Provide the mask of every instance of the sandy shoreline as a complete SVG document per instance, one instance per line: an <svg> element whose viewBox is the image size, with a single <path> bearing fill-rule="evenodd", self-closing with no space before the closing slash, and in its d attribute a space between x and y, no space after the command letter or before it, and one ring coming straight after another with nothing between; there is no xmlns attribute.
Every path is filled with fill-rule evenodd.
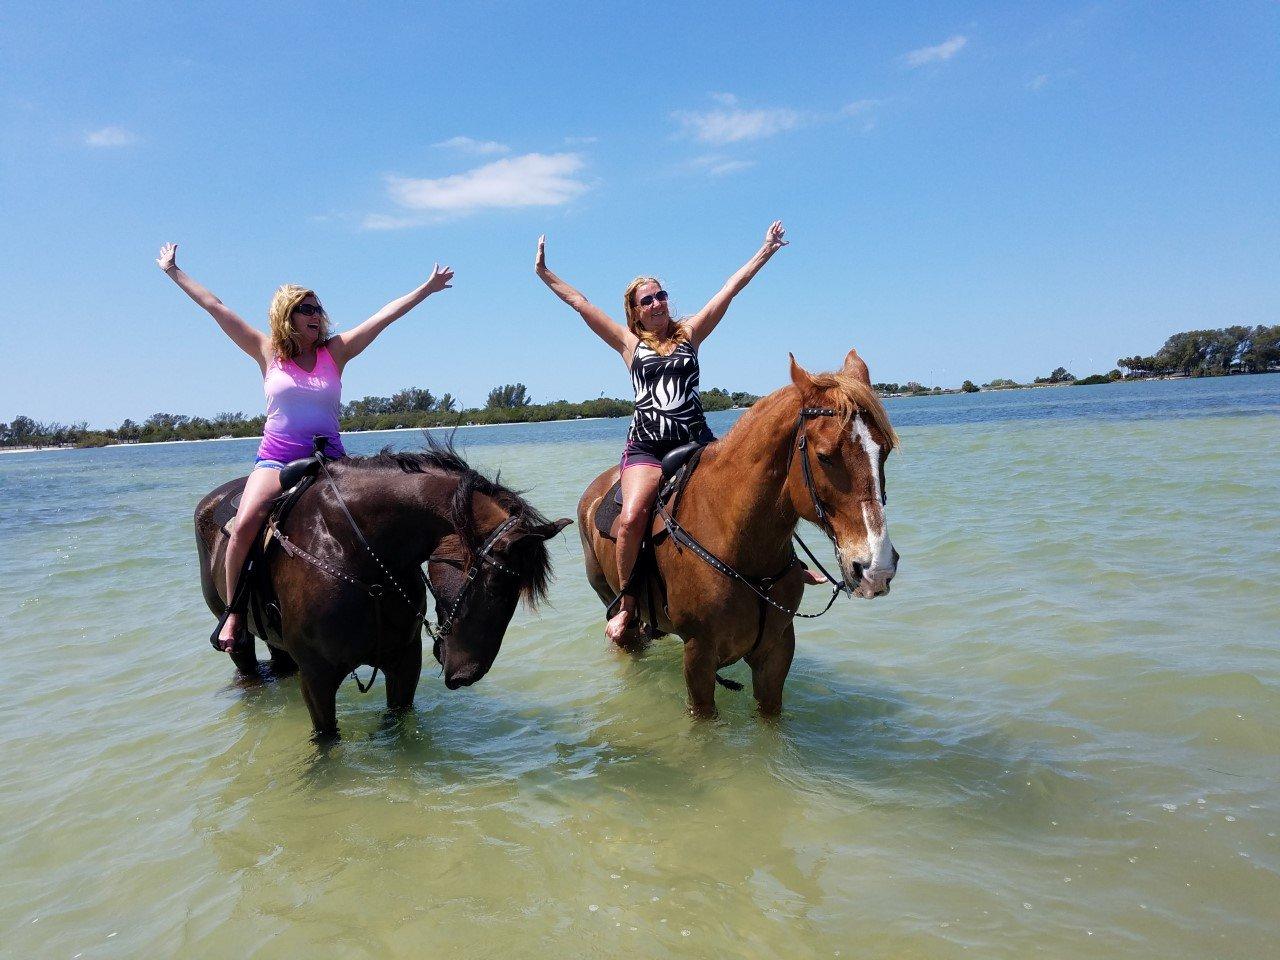
<svg viewBox="0 0 1280 960"><path fill-rule="evenodd" d="M143 448L182 444L201 444L242 441L247 442L260 442L261 436L231 437L107 444L97 447L58 446L11 448L0 448L0 454L13 454L59 452L69 452L84 449ZM528 426L544 423L582 422L621 418L589 417L579 417L571 420L523 421L495 424L462 424L454 426L426 427L412 427L357 431L341 431L342 436L355 436L432 431L447 431L501 427Z"/></svg>

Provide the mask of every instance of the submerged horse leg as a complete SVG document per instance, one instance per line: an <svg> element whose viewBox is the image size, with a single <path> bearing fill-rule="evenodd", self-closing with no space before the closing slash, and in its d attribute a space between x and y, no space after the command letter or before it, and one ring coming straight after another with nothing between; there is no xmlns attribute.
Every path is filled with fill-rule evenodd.
<svg viewBox="0 0 1280 960"><path fill-rule="evenodd" d="M684 675L689 696L689 708L695 717L710 718L715 716L715 678L717 665L714 645L710 642L694 639L686 641L684 648Z"/></svg>
<svg viewBox="0 0 1280 960"><path fill-rule="evenodd" d="M793 657L795 646L794 623L788 622L779 635L745 658L752 670L753 693L762 716L775 717L781 713L783 690Z"/></svg>
<svg viewBox="0 0 1280 960"><path fill-rule="evenodd" d="M292 675L298 671L298 665L291 655L283 649L267 644L271 659L270 664L272 676L281 677Z"/></svg>
<svg viewBox="0 0 1280 960"><path fill-rule="evenodd" d="M251 679L261 679L261 672L259 662L256 655L255 640L252 634L246 628L238 637L229 653L233 663L242 676Z"/></svg>
<svg viewBox="0 0 1280 960"><path fill-rule="evenodd" d="M311 718L316 739L335 739L339 736L336 720L336 693L347 673L324 662L305 662L299 663L300 688Z"/></svg>
<svg viewBox="0 0 1280 960"><path fill-rule="evenodd" d="M412 708L414 695L420 678L422 662L422 649L420 640L415 632L414 642L407 646L404 654L395 664L383 668L385 679L387 707L391 713L404 713Z"/></svg>

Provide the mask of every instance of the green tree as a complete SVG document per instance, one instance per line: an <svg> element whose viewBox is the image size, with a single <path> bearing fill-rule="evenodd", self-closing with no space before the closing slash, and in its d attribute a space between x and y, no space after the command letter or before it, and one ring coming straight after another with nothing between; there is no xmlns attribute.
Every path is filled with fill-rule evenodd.
<svg viewBox="0 0 1280 960"><path fill-rule="evenodd" d="M699 392L704 412L715 412L730 409L733 405L732 396L726 391L720 388L713 388Z"/></svg>
<svg viewBox="0 0 1280 960"><path fill-rule="evenodd" d="M961 390L966 393L979 392L980 388L970 380L966 379L961 386Z"/></svg>
<svg viewBox="0 0 1280 960"><path fill-rule="evenodd" d="M511 410L528 406L531 402L527 393L527 389L523 383L508 384L493 388L489 393L486 404L486 409L500 409Z"/></svg>
<svg viewBox="0 0 1280 960"><path fill-rule="evenodd" d="M21 414L9 424L8 437L12 446L23 446L32 445L37 429L37 423L31 418Z"/></svg>
<svg viewBox="0 0 1280 960"><path fill-rule="evenodd" d="M390 398L388 412L399 413L414 411L429 412L435 407L436 399L429 389L410 387L399 391Z"/></svg>

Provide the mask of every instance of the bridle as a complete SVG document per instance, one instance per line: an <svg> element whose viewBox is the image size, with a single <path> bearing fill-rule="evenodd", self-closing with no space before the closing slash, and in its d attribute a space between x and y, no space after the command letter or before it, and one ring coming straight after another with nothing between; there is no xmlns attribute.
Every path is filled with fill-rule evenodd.
<svg viewBox="0 0 1280 960"><path fill-rule="evenodd" d="M822 416L837 416L839 411L829 408L814 408L806 407L801 409L797 420L793 450L797 451L801 460L804 483L812 502L818 520L817 524L827 536L838 556L839 551L833 528L821 499L818 494L813 477L804 425L807 419ZM882 468L878 471L880 491L879 502L882 507L887 505L884 472ZM796 534L795 539L828 579L834 581ZM852 596L853 585L844 584L843 579L837 586L837 593L841 588ZM855 562L854 567L861 578L861 566ZM870 502L866 497L858 502Z"/></svg>
<svg viewBox="0 0 1280 960"><path fill-rule="evenodd" d="M691 551L718 572L747 586L761 601L760 631L762 635L764 606L768 605L788 616L815 619L827 612L842 591L852 597L852 587L841 579L837 580L821 563L796 532L792 536L807 556L832 585L832 593L823 609L816 613L801 613L799 609L786 607L771 598L768 593L798 562L794 552L784 568L772 576L760 578L746 576L708 550L681 525L667 506L668 494L678 486L678 474L658 498L657 510L674 540ZM788 457L788 465L797 454L801 460L804 485L813 504L818 526L826 534L838 556L838 546L829 516L817 491L808 452L808 440L804 429L807 421L819 417L838 416L840 412L832 408L803 407L798 415ZM883 499L883 474L880 494Z"/></svg>
<svg viewBox="0 0 1280 960"><path fill-rule="evenodd" d="M420 604L415 604L367 539L351 513L325 461L321 458L320 467L340 508L362 547L376 563L382 575L379 581L366 583L334 567L295 544L276 526L272 531L288 555L298 557L334 577L365 591L373 602L378 625L375 631L373 672L367 682L362 682L353 669L352 675L362 693L370 689L380 668L378 647L381 631L382 599L386 592L383 580L413 611L414 623L413 634L416 640L419 624L433 638L433 654L439 662L440 649L448 640L483 566L488 565L510 576L519 577L518 573L496 558L492 551L500 537L519 523L519 514L510 515L491 532L467 569L466 561L454 557L432 553L426 561L426 572L417 567L419 578L436 603L437 613L443 609L445 616L438 627L433 628L426 612L426 593ZM446 599L432 581L429 573L431 563L443 563L468 572L463 585L451 602Z"/></svg>
<svg viewBox="0 0 1280 960"><path fill-rule="evenodd" d="M426 560L426 572L419 571L422 581L435 601L437 610L445 609L446 615L438 627L433 629L425 617L420 619L433 641L433 653L439 661L440 646L446 643L456 620L477 580L481 567L487 564L508 575L515 577L520 575L493 556L492 549L501 536L516 525L519 521L519 515L511 515L494 529L488 536L468 569L465 561L445 555L433 554ZM430 577L430 567L431 563L442 563L467 572L462 586L451 603L445 599Z"/></svg>

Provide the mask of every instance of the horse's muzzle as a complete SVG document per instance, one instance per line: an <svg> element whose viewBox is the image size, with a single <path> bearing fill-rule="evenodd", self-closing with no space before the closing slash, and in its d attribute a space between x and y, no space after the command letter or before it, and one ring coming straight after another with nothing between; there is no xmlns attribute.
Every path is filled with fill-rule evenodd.
<svg viewBox="0 0 1280 960"><path fill-rule="evenodd" d="M895 548L893 552L893 566L879 568L866 566L855 561L850 564L851 569L846 575L846 590L851 597L870 599L888 594L890 590L890 583L896 573L899 555Z"/></svg>
<svg viewBox="0 0 1280 960"><path fill-rule="evenodd" d="M449 690L453 690L472 685L484 676L485 671L480 669L478 665L469 665L452 674L446 673L444 680L446 686Z"/></svg>

